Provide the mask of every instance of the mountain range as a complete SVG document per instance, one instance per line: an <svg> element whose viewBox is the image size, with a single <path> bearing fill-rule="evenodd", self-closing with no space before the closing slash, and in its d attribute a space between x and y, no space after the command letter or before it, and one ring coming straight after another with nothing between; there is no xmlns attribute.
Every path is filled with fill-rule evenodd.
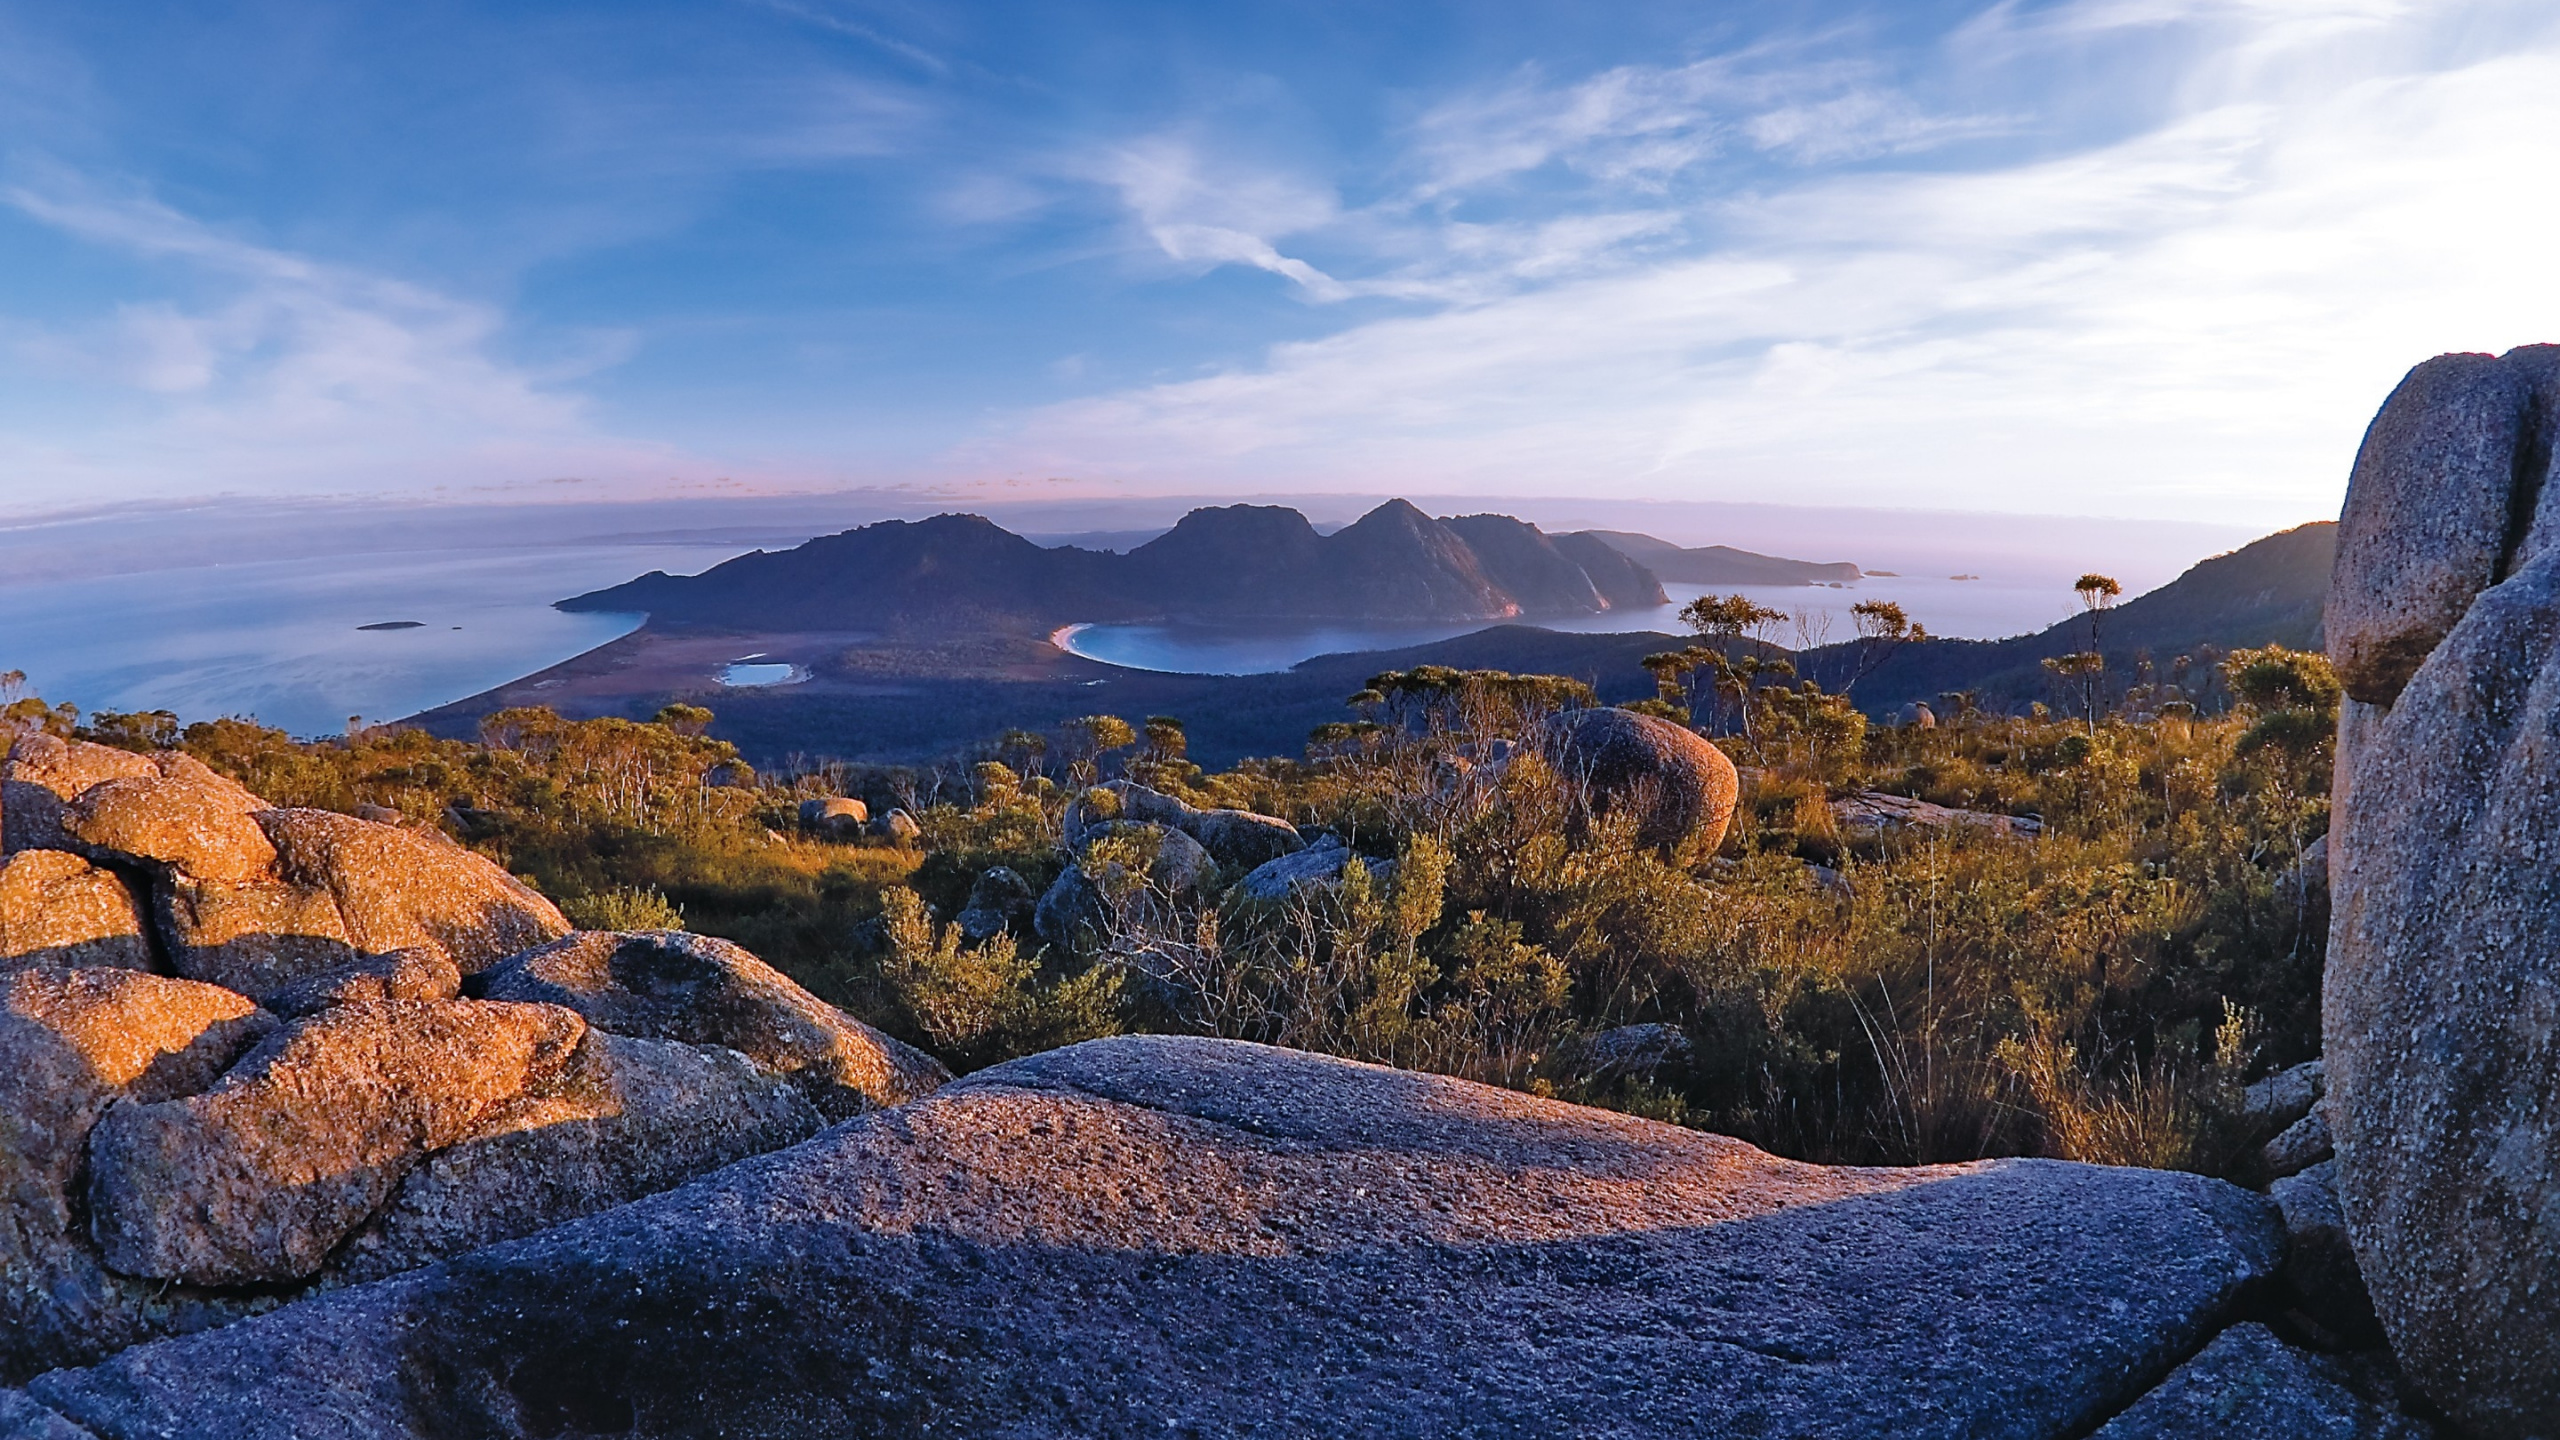
<svg viewBox="0 0 2560 1440"><path fill-rule="evenodd" d="M1855 565L1821 566L1719 547L1690 551L1647 536L1601 530L1552 534L1508 515L1482 514L1435 519L1404 500L1392 500L1328 536L1291 507L1240 505L1196 509L1165 533L1122 554L1067 546L1043 547L975 515L946 514L915 522L889 521L817 538L786 552L752 552L690 578L655 571L627 583L557 602L564 611L647 611L655 623L814 630L1038 624L1143 619L1258 620L1495 620L1582 615L1668 603L1654 559L1675 566L1684 583L1808 584L1857 576Z"/></svg>

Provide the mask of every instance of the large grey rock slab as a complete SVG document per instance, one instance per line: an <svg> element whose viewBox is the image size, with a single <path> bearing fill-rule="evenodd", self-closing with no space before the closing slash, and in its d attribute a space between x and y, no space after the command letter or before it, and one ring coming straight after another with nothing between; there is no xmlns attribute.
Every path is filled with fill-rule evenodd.
<svg viewBox="0 0 2560 1440"><path fill-rule="evenodd" d="M821 1116L797 1090L732 1050L616 1036L592 1029L556 1089L505 1105L462 1140L431 1155L409 1174L390 1203L346 1243L330 1266L335 1279L375 1279L501 1241L514 1239L666 1189L730 1163L797 1143L822 1128Z"/></svg>
<svg viewBox="0 0 2560 1440"><path fill-rule="evenodd" d="M0 971L29 966L64 968L114 967L141 970L152 968L153 954L140 906L121 876L65 851L30 850L0 857Z"/></svg>
<svg viewBox="0 0 2560 1440"><path fill-rule="evenodd" d="M2337 1361L2290 1346L2261 1324L2243 1323L2227 1330L2167 1380L2097 1432L2093 1440L2430 1440L2433 1427L2359 1391L2353 1371Z"/></svg>
<svg viewBox="0 0 2560 1440"><path fill-rule="evenodd" d="M331 1009L279 1031L202 1094L151 1104L118 1104L90 1135L90 1228L108 1267L125 1275L209 1285L296 1281L316 1274L333 1249L378 1209L420 1158L466 1137L498 1106L547 1088L573 1055L586 1028L576 1013L554 1006L460 1001L387 1002Z"/></svg>
<svg viewBox="0 0 2560 1440"><path fill-rule="evenodd" d="M2324 992L2325 1112L2334 1137L2341 1204L2376 1311L2409 1375L2466 1428L2491 1436L2548 1435L2560 1421L2560 1103L2560 876L2551 849L2560 828L2560 549L2480 594L2408 683L2358 755L2352 799L2332 827L2341 834Z"/></svg>
<svg viewBox="0 0 2560 1440"><path fill-rule="evenodd" d="M519 955L474 980L476 992L491 998L563 1005L612 1033L738 1050L765 1071L789 1079L825 1115L836 1120L871 1108L898 1105L930 1092L951 1077L942 1063L828 1005L740 947L724 940L677 931L582 932Z"/></svg>
<svg viewBox="0 0 2560 1440"><path fill-rule="evenodd" d="M1739 1142L1455 1081L1228 1042L1152 1037L1096 1042L1001 1066L682 1188L526 1239L34 1382L30 1395L101 1437L712 1436L978 1435L1671 1435L2057 1437L2086 1432L2189 1355L2280 1256L2265 1200L2202 1177L2031 1160L1909 1170L1828 1169L1778 1160Z"/></svg>
<svg viewBox="0 0 2560 1440"><path fill-rule="evenodd" d="M2348 695L2361 702L2389 706L2434 647L2460 620L2474 597L2520 563L2535 501L2550 469L2553 404L2560 399L2560 347L2532 345L2496 358L2485 354L2443 354L2412 369L2369 425L2351 475L2324 617L2326 644Z"/></svg>
<svg viewBox="0 0 2560 1440"><path fill-rule="evenodd" d="M1622 810L1635 816L1638 843L1701 858L1715 849L1729 823L1739 795L1738 771L1720 749L1693 731L1659 718L1612 707L1570 711L1549 720L1542 738L1548 754L1565 785L1576 827L1597 815Z"/></svg>
<svg viewBox="0 0 2560 1440"><path fill-rule="evenodd" d="M92 970L27 969L0 978L0 1383L15 1382L54 1366L85 1363L137 1341L228 1319L254 1305L126 1279L106 1271L85 1238L79 1183L91 1131L118 1100L153 1101L199 1092L275 1024L238 994L183 980L111 968Z"/></svg>

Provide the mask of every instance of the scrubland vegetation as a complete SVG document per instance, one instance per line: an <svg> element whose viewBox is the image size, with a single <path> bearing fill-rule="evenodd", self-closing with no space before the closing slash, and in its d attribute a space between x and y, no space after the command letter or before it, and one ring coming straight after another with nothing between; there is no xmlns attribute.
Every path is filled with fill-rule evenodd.
<svg viewBox="0 0 2560 1440"><path fill-rule="evenodd" d="M388 809L490 853L594 928L681 926L736 939L822 995L965 1068L1126 1029L1222 1034L1460 1075L1737 1135L1783 1154L1830 1162L1914 1163L2027 1153L2240 1174L2250 1153L2231 1118L2243 1082L2315 1052L2326 889L2299 860L2323 832L2336 687L2320 657L2273 648L2168 664L2126 686L2057 673L2055 711L1995 715L1951 695L1928 724L1878 725L1768 652L1717 641L1658 659L1662 696L1639 708L1708 727L1744 775L1738 813L1713 851L1647 848L1624 822L1577 823L1567 781L1522 741L1548 712L1590 701L1573 680L1433 669L1382 675L1296 757L1206 773L1186 760L1179 721L1096 716L990 739L977 759L930 770L828 766L757 776L685 705L643 723L506 710L471 744L390 728L308 743L238 720L179 726L165 714L88 716L16 699L6 717L137 749L177 744L281 805ZM1177 884L1136 836L1097 840L1081 861L1100 899L1097 922L1072 952L1017 932L969 944L950 923L981 873L1004 865L1039 893L1071 862L1059 839L1066 805L1086 784L1118 775L1198 805L1243 807L1342 836L1365 862L1280 901L1246 896L1236 868ZM2031 836L1976 823L1848 828L1833 802L1873 791L2042 823ZM798 802L835 793L907 810L922 826L914 843L803 834ZM1598 1036L1636 1023L1670 1026L1688 1041L1687 1057L1629 1066Z"/></svg>

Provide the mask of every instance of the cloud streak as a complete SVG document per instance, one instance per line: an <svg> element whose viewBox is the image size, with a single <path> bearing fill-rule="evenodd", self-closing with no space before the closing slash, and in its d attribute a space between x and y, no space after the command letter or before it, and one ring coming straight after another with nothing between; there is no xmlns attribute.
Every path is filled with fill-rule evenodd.
<svg viewBox="0 0 2560 1440"><path fill-rule="evenodd" d="M1054 405L959 460L1142 482L1179 466L1186 479L1273 485L1319 474L1361 488L1799 499L2231 518L2278 524L2331 511L2363 421L2409 363L2446 348L2496 349L2560 334L2560 270L2546 258L2560 199L2517 178L2547 171L2560 127L2560 48L2549 28L2504 53L2415 65L2467 18L2383 3L2265 3L2234 8L2112 0L2021 20L1997 11L1961 38L1977 46L1995 27L2027 52L2139 27L2188 27L2196 83L2159 122L2107 143L1980 168L1834 166L1676 197L1593 244L1605 257L1544 279L1453 242L1466 228L1441 226L1452 303L1273 348L1258 366ZM1892 137L1976 133L1829 79L1832 97L1799 107L1759 90L1741 121L1683 119L1722 108L1739 68L1712 62L1642 76L1621 70L1569 87L1513 87L1427 116L1412 155L1423 199L1560 164L1653 188L1745 138L1811 163L1837 135L1863 134L1870 157ZM1379 283L1336 264L1346 294ZM1827 121L1780 119L1844 105Z"/></svg>
<svg viewBox="0 0 2560 1440"><path fill-rule="evenodd" d="M111 193L56 170L47 182L0 189L0 202L57 232L159 266L186 297L126 302L95 324L20 329L15 347L21 366L81 373L144 402L115 440L88 446L88 465L162 486L357 489L385 479L410 483L451 477L458 465L502 456L510 464L660 460L663 449L599 436L587 420L585 403L562 386L614 358L618 341L599 335L581 360L542 372L499 358L505 316L494 307L226 235L147 196Z"/></svg>

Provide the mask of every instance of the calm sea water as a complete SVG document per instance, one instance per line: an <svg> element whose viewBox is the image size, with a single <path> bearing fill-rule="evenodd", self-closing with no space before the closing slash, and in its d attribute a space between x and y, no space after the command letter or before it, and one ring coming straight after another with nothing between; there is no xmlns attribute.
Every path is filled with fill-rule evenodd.
<svg viewBox="0 0 2560 1440"><path fill-rule="evenodd" d="M1708 593L1742 593L1791 617L1775 626L1774 640L1791 647L1839 642L1856 636L1850 606L1867 599L1895 600L1932 634L1956 638L1999 638L2041 630L2079 608L2066 583L1993 577L1960 581L1945 576L1871 577L1845 587L1713 587L1665 584L1670 605L1531 623L1569 633L1686 632L1676 616L1681 605ZM1079 656L1130 668L1183 673L1240 674L1280 672L1316 655L1401 648L1467 634L1486 627L1482 621L1428 624L1089 624L1062 631L1058 643Z"/></svg>
<svg viewBox="0 0 2560 1440"><path fill-rule="evenodd" d="M238 714L303 735L340 732L351 715L386 721L440 705L554 664L637 628L641 616L559 613L550 602L660 569L691 574L739 552L741 545L699 546L660 543L336 554L0 586L0 670L24 669L30 692L90 710L171 709L187 720ZM360 626L416 621L416 628L364 631Z"/></svg>

